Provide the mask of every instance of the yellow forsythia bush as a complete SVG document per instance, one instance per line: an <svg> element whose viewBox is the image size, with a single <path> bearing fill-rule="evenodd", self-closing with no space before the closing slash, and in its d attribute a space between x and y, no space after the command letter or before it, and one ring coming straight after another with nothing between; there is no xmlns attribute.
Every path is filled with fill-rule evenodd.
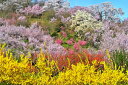
<svg viewBox="0 0 128 85"><path fill-rule="evenodd" d="M57 84L60 85L58 84L63 85L87 85L85 84L94 85L115 85L123 83L124 84L128 84L128 74L121 73L123 72L119 70L113 70L109 68L106 66L103 71L96 71L96 68L94 66L86 65L79 63L75 66L76 65L72 65L72 69L70 70L65 71L67 72L63 72L59 73L59 76L57 80L56 81Z"/></svg>
<svg viewBox="0 0 128 85"><path fill-rule="evenodd" d="M52 68L49 67L55 64L54 63L53 61L49 62L49 65L47 65L48 63L43 56L45 55L42 54L38 56L42 56L40 57L39 57L35 66L32 66L31 61L29 57L31 56L29 55L26 56L22 55L21 54L20 58L21 56L20 61L16 60L9 51L3 52L3 48L0 48L0 85L2 82L2 84L6 83L4 84L20 84L24 85L28 84L27 85L31 84L35 85L40 84L40 85L45 84L47 83L48 85L52 74Z"/></svg>
<svg viewBox="0 0 128 85"><path fill-rule="evenodd" d="M61 71L57 70L55 61L50 61L46 60L43 53L39 53L38 56L36 63L33 65L31 64L30 55L26 55L26 56L21 55L21 57L20 61L16 60L9 51L4 52L2 47L1 49L0 47L0 84L12 84L31 85L121 85L119 84L127 85L128 83L128 70L127 73L123 73L122 70L114 70L109 67L104 63L106 62L101 62L104 66L105 67L101 70L96 70L98 69L94 67L96 66L90 65L84 65L83 63L79 63L76 65L72 65L72 67L71 69L67 68L65 71ZM57 72L59 73L53 76L52 75Z"/></svg>
<svg viewBox="0 0 128 85"><path fill-rule="evenodd" d="M7 55L6 56L4 52L3 53L1 49L0 51L0 82L4 82L18 84L26 83L31 81L32 80L28 77L32 74L26 73L30 70L27 68L27 63L28 59L26 58L25 58L19 62L13 59L11 55L8 55L10 53L6 52Z"/></svg>

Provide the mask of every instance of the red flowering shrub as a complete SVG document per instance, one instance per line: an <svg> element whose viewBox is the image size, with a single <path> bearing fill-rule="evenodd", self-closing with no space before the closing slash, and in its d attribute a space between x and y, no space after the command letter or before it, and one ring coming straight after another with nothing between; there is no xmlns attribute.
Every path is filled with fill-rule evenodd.
<svg viewBox="0 0 128 85"><path fill-rule="evenodd" d="M55 60L60 71L61 70L62 70L66 68L70 68L72 64L75 65L80 62L86 64L94 64L92 63L95 59L96 61L96 68L100 68L101 66L104 67L99 63L102 61L106 61L104 58L105 55L104 54L99 52L100 53L96 53L92 54L90 52L86 51L79 53L72 51L74 50L69 50L69 53L66 55L57 57L55 56L51 56L53 57L46 56L46 58L50 60L51 62L51 60Z"/></svg>
<svg viewBox="0 0 128 85"><path fill-rule="evenodd" d="M87 56L88 62L90 64L92 64L92 61L96 60L98 64L99 63L102 61L105 61L104 57L105 55L104 54L99 52L100 53L94 54L92 54L87 51L85 51L85 55Z"/></svg>

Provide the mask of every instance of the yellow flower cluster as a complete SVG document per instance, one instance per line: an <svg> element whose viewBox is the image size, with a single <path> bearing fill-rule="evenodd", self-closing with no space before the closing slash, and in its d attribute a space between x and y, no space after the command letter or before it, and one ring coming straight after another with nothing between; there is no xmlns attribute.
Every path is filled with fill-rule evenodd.
<svg viewBox="0 0 128 85"><path fill-rule="evenodd" d="M53 61L49 62L47 62L43 56L44 56L43 54L39 55L42 57L39 57L35 66L32 66L32 62L29 57L30 57L30 54L26 55L27 56L22 55L20 56L20 60L16 60L9 51L3 52L3 48L0 48L0 85L1 83L5 83L8 84L6 83L17 84L26 85L27 83L27 85L31 84L35 85L39 84L40 85L48 83L46 84L48 84L52 74L52 68L49 67L55 64L54 63ZM47 65L48 64L50 65Z"/></svg>
<svg viewBox="0 0 128 85"><path fill-rule="evenodd" d="M103 85L113 85L122 84L127 85L128 83L128 70L127 73L123 73L122 70L114 70L109 67L104 63L106 62L100 62L104 65L104 69L100 70L96 70L95 66L91 65L84 65L83 63L79 63L76 65L72 65L72 68L70 69L67 68L66 71L59 71L57 68L55 61L50 61L46 60L43 53L38 54L38 58L35 64L36 65L31 65L30 60L30 55L25 56L21 55L21 57L20 61L16 60L9 51L4 52L2 47L1 49L0 47L0 84L2 83L9 84L15 84L28 85L32 84L33 85L87 85ZM56 72L57 74L53 76Z"/></svg>
<svg viewBox="0 0 128 85"><path fill-rule="evenodd" d="M115 85L123 83L124 84L128 84L128 74L121 73L123 72L119 70L113 70L109 68L106 66L103 71L96 71L96 68L94 66L86 65L79 63L78 62L77 66L73 65L71 70L66 70L68 71L59 73L59 76L56 82L59 85L59 84L62 85L87 85L85 84L89 85L87 84L92 85Z"/></svg>

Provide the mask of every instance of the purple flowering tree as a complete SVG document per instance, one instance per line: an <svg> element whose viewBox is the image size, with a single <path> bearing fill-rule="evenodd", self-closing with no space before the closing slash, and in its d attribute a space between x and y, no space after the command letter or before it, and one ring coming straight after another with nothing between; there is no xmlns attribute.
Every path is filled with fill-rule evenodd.
<svg viewBox="0 0 128 85"><path fill-rule="evenodd" d="M21 10L19 12L24 14L27 15L34 15L32 16L37 15L39 15L43 13L45 11L43 7L39 6L39 4L34 4L36 5L31 6L33 7L29 6L23 9L19 9Z"/></svg>
<svg viewBox="0 0 128 85"><path fill-rule="evenodd" d="M90 6L91 9L94 13L99 15L99 20L103 21L104 20L116 21L119 20L119 16L124 14L121 8L118 9L113 7L114 6L110 3L112 2L106 2L96 5L94 5Z"/></svg>
<svg viewBox="0 0 128 85"><path fill-rule="evenodd" d="M0 26L0 43L6 43L8 47L8 48L12 49L16 49L14 50L18 52L16 53L20 53L25 52L25 53L29 52L33 52L35 51L39 52L41 48L43 52L46 53L50 53L52 55L58 55L65 54L66 52L64 48L65 47L63 47L60 45L56 43L55 44L53 38L49 35L42 31L41 30L39 26L38 27L37 23L36 23L34 24L29 28L26 28L22 26L19 27L11 25L6 25Z"/></svg>

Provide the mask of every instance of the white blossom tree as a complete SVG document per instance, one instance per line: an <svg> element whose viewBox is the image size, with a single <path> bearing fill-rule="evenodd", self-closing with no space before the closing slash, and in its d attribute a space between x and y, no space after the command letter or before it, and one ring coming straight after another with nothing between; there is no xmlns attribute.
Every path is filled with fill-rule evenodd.
<svg viewBox="0 0 128 85"><path fill-rule="evenodd" d="M13 11L13 12L20 9L24 7L24 5L28 5L30 2L30 0L2 0L2 2L0 4L0 10L9 11Z"/></svg>
<svg viewBox="0 0 128 85"><path fill-rule="evenodd" d="M69 8L70 5L68 1L60 0L46 0L44 4L44 8L49 9L55 9L56 10L60 8Z"/></svg>

